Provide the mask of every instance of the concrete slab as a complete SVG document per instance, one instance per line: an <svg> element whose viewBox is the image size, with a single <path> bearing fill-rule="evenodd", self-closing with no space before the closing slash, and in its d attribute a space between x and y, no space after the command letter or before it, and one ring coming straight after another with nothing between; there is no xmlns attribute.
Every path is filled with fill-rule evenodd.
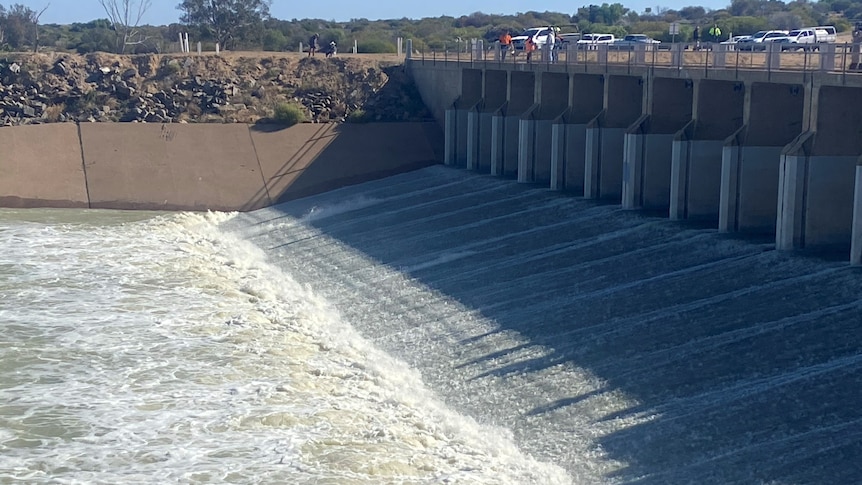
<svg viewBox="0 0 862 485"><path fill-rule="evenodd" d="M717 140L677 140L673 142L672 157L669 217L674 220L688 219L703 220L717 220L719 215L721 169L722 163L723 141Z"/></svg>
<svg viewBox="0 0 862 485"><path fill-rule="evenodd" d="M141 124L119 123L85 123L80 125L81 139L91 204L93 208L165 210L252 210L267 206L272 202L267 192L248 126L243 124Z"/></svg>
<svg viewBox="0 0 862 485"><path fill-rule="evenodd" d="M774 234L776 225L779 176L782 146L754 147L750 146L726 147L723 152L720 199L719 230L726 232L741 232L753 234Z"/></svg>
<svg viewBox="0 0 862 485"><path fill-rule="evenodd" d="M440 137L436 123L369 123L365 124L316 125L304 124L277 131L251 131L258 156L272 201L277 203L424 167L439 163L439 158L434 149L435 137Z"/></svg>
<svg viewBox="0 0 862 485"><path fill-rule="evenodd" d="M492 157L491 153L492 139L492 123L493 113L483 112L479 114L479 130L478 157L476 170L481 173L491 174L491 163Z"/></svg>
<svg viewBox="0 0 862 485"><path fill-rule="evenodd" d="M0 128L0 203L1 207L24 208L48 207L65 208L87 208L89 204L86 181L77 125L70 123L10 127Z"/></svg>

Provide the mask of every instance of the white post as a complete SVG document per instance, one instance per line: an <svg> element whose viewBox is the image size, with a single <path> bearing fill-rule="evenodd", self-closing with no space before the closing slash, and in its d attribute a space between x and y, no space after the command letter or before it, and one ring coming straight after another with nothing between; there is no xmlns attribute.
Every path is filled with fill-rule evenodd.
<svg viewBox="0 0 862 485"><path fill-rule="evenodd" d="M188 33L185 33L185 44L184 42L185 47L185 51L186 53L190 53L190 51Z"/></svg>
<svg viewBox="0 0 862 485"><path fill-rule="evenodd" d="M202 44L199 40L197 43L197 54L200 56L202 53Z"/></svg>
<svg viewBox="0 0 862 485"><path fill-rule="evenodd" d="M219 55L220 51L220 46L218 42L216 42L215 47L216 56L217 55Z"/></svg>
<svg viewBox="0 0 862 485"><path fill-rule="evenodd" d="M183 52L184 52L183 34L181 33L179 33L179 41L180 51Z"/></svg>
<svg viewBox="0 0 862 485"><path fill-rule="evenodd" d="M358 53L358 44L356 39L354 40L353 53L356 54Z"/></svg>
<svg viewBox="0 0 862 485"><path fill-rule="evenodd" d="M299 48L298 52L301 54L303 51L303 43L301 42L299 42Z"/></svg>
<svg viewBox="0 0 862 485"><path fill-rule="evenodd" d="M402 56L403 51L402 44L402 39L403 38L399 37L397 39L397 54L399 57Z"/></svg>

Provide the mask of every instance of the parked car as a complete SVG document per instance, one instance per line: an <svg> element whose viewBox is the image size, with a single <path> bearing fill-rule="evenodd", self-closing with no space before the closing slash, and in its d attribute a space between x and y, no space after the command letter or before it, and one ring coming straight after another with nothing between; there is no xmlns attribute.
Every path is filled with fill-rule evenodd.
<svg viewBox="0 0 862 485"><path fill-rule="evenodd" d="M512 38L512 45L515 52L523 51L527 38L531 37L533 38L537 48L540 49L546 44L548 35L551 31L551 27L534 27L526 30L519 35Z"/></svg>
<svg viewBox="0 0 862 485"><path fill-rule="evenodd" d="M734 36L727 40L719 43L721 45L726 46L725 50L732 51L738 48L737 44L741 42L751 38L751 36L745 35L739 36Z"/></svg>
<svg viewBox="0 0 862 485"><path fill-rule="evenodd" d="M789 31L783 30L763 30L754 34L749 38L740 40L735 47L740 50L748 50L752 51L759 50L765 50L768 43L787 35Z"/></svg>
<svg viewBox="0 0 862 485"><path fill-rule="evenodd" d="M587 44L610 43L614 42L617 40L613 34L606 34L595 33L591 34L583 34L578 42L580 44Z"/></svg>
<svg viewBox="0 0 862 485"><path fill-rule="evenodd" d="M587 49L595 49L599 45L613 44L617 40L613 34L605 34L594 33L590 34L582 34L581 39L577 43L580 48Z"/></svg>
<svg viewBox="0 0 862 485"><path fill-rule="evenodd" d="M645 45L649 49L658 47L662 42L649 37L644 34L628 34L623 39L619 39L610 44L609 43L609 48L616 49L626 49L630 50L639 45Z"/></svg>
<svg viewBox="0 0 862 485"><path fill-rule="evenodd" d="M576 33L557 33L557 44L560 44L561 48L569 44L573 44L577 43L581 40L582 36L580 33L574 32Z"/></svg>
<svg viewBox="0 0 862 485"><path fill-rule="evenodd" d="M836 38L834 31L834 27L831 28L833 32L821 27L810 27L791 31L785 36L773 40L773 42L780 44L782 51L789 50L818 50L821 44L830 43L834 43Z"/></svg>

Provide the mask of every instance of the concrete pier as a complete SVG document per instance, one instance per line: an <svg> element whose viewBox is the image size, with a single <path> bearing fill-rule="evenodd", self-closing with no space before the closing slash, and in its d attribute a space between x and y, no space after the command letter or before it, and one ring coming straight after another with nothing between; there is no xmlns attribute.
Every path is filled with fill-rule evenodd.
<svg viewBox="0 0 862 485"><path fill-rule="evenodd" d="M483 97L481 108L477 110L478 122L478 148L477 161L472 168L482 173L491 173L492 161L493 124L492 120L494 115L500 112L506 106L508 95L508 71L502 70L485 70L483 84Z"/></svg>
<svg viewBox="0 0 862 485"><path fill-rule="evenodd" d="M586 132L588 123L602 112L604 101L604 75L572 74L569 79L569 109L563 112L554 123L552 129L551 178L551 189L567 191L578 196L584 196L585 155L586 147Z"/></svg>
<svg viewBox="0 0 862 485"><path fill-rule="evenodd" d="M627 128L639 118L643 112L644 78L637 76L609 75L605 77L604 108L601 113L589 122L586 131L585 164L585 180L584 197L591 199L601 199L620 202L622 194L624 139Z"/></svg>
<svg viewBox="0 0 862 485"><path fill-rule="evenodd" d="M719 217L719 230L725 232L740 232L774 235L776 224L779 173L782 149L803 131L804 104L806 93L803 85L754 82L746 90L745 113L745 125L728 139L723 149Z"/></svg>
<svg viewBox="0 0 862 485"><path fill-rule="evenodd" d="M496 157L492 162L492 174L513 178L518 177L520 142L520 122L528 112L536 109L536 72L512 71L509 74L509 101L503 110L492 118L492 124L496 129L497 139L501 146Z"/></svg>
<svg viewBox="0 0 862 485"><path fill-rule="evenodd" d="M539 72L536 78L536 89L537 101L534 108L524 115L520 123L519 137L521 141L519 155L519 165L518 178L519 182L534 182L549 186L551 181L551 169L552 135L554 120L558 119L567 109L569 104L569 78L566 73L546 72Z"/></svg>
<svg viewBox="0 0 862 485"><path fill-rule="evenodd" d="M465 168L468 164L468 157L472 160L477 156L478 150L477 140L479 135L477 119L473 118L473 123L469 123L469 113L477 110L482 100L482 87L483 71L479 69L463 69L461 73L461 95L445 113L445 164Z"/></svg>
<svg viewBox="0 0 862 485"><path fill-rule="evenodd" d="M648 90L647 112L626 130L624 145L624 164L622 206L626 208L642 208L650 210L668 210L670 202L670 185L674 135L691 120L693 109L693 84L690 80L666 78L654 78L652 87Z"/></svg>
<svg viewBox="0 0 862 485"><path fill-rule="evenodd" d="M703 79L694 81L694 100L692 120L676 134L673 142L669 214L671 219L717 220L719 216L721 171L724 141L742 127L745 92L744 82Z"/></svg>
<svg viewBox="0 0 862 485"><path fill-rule="evenodd" d="M836 86L820 86L812 95L810 131L806 132L784 151L779 180L779 200L776 239L776 248L785 250L804 249L850 251L853 238L854 204L858 155L862 152L862 139L859 135L859 128L862 124L862 99L855 88Z"/></svg>

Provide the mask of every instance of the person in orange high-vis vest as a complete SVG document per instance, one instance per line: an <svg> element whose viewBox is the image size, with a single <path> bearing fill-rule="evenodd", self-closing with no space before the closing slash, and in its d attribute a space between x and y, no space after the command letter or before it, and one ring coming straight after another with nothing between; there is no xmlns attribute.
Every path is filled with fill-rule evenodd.
<svg viewBox="0 0 862 485"><path fill-rule="evenodd" d="M510 50L511 46L512 38L509 32L505 31L499 38L501 54L501 59L504 60L508 51Z"/></svg>
<svg viewBox="0 0 862 485"><path fill-rule="evenodd" d="M527 62L531 62L532 56L537 47L533 38L528 36L525 42L524 49L526 53L526 58Z"/></svg>

